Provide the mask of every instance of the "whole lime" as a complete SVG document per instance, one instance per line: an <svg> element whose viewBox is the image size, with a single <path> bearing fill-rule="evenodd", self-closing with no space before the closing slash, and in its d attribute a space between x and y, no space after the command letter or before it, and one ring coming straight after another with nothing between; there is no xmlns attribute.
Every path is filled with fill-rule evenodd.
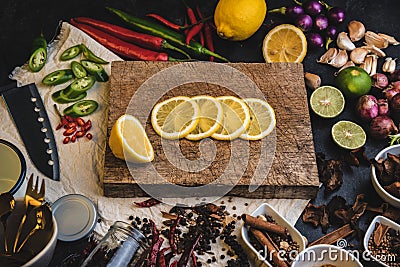
<svg viewBox="0 0 400 267"><path fill-rule="evenodd" d="M366 94L370 91L372 83L371 78L365 70L361 68L356 66L351 66L353 67L348 67L339 72L336 78L336 85L343 93L347 97L351 98L355 98Z"/></svg>

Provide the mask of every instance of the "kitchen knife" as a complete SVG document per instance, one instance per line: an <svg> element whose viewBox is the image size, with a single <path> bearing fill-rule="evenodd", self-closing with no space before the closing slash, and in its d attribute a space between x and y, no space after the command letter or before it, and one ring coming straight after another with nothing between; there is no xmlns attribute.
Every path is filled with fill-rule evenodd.
<svg viewBox="0 0 400 267"><path fill-rule="evenodd" d="M30 158L38 170L48 177L59 182L60 177L59 166L59 161L56 143L48 116L41 97L37 89L36 85L33 83L18 88L16 84L0 87L0 93L16 126Z"/></svg>

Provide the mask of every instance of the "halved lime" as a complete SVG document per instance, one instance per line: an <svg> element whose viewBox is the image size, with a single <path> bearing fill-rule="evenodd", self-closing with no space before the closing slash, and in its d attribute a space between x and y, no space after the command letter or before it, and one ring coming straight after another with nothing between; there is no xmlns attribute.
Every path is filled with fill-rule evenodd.
<svg viewBox="0 0 400 267"><path fill-rule="evenodd" d="M334 142L341 147L347 149L353 150L361 147L365 144L366 140L366 134L362 127L354 122L348 121L340 121L333 125L331 132Z"/></svg>
<svg viewBox="0 0 400 267"><path fill-rule="evenodd" d="M337 116L342 112L344 108L345 102L344 96L340 90L332 86L321 86L315 90L312 94L310 98L310 105L312 110L318 115L324 118L333 118Z"/></svg>

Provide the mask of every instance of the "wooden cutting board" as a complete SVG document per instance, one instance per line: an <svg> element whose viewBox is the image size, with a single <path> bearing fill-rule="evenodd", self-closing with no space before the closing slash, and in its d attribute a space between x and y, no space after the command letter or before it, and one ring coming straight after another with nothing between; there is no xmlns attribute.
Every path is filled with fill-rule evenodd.
<svg viewBox="0 0 400 267"><path fill-rule="evenodd" d="M294 63L244 63L214 64L201 62L181 63L155 62L121 62L112 62L107 140L116 120L125 113L135 115L143 124L155 152L155 158L152 163L139 165L129 164L129 170L125 161L114 157L108 145L106 149L103 183L105 197L123 197L146 196L149 188L158 192L163 197L181 197L173 185L179 185L189 189L206 185L205 190L192 190L188 196L218 195L222 187L229 195L254 198L299 198L308 199L316 197L319 183L305 86L303 76L303 65ZM195 96L205 94L213 96L234 95L242 98L247 97L265 98L274 109L276 114L276 130L269 136L259 141L245 141L238 139L231 142L208 139L201 141L191 141L184 139L173 141L162 139L156 134L151 125L149 116L152 108L156 103L177 95Z"/></svg>

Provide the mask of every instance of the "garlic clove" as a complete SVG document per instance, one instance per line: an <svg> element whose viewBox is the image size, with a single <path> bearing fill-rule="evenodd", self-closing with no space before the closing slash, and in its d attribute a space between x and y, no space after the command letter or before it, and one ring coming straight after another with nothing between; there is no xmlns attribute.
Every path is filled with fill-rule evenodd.
<svg viewBox="0 0 400 267"><path fill-rule="evenodd" d="M384 38L388 41L388 44L393 45L399 45L400 43L400 42L399 42L392 36L390 36L386 34L378 33L378 35Z"/></svg>
<svg viewBox="0 0 400 267"><path fill-rule="evenodd" d="M369 52L368 51L367 49L361 48L355 48L352 52L351 50L350 57L351 61L355 63L356 64L362 64L364 62L365 58Z"/></svg>
<svg viewBox="0 0 400 267"><path fill-rule="evenodd" d="M353 42L361 40L364 36L366 31L365 27L361 22L354 20L350 22L349 21L348 27L350 40Z"/></svg>
<svg viewBox="0 0 400 267"><path fill-rule="evenodd" d="M335 48L329 48L320 58L317 62L319 63L328 64L328 62L334 58L338 53L338 50Z"/></svg>
<svg viewBox="0 0 400 267"><path fill-rule="evenodd" d="M387 39L371 31L367 31L365 34L365 40L368 45L373 45L378 48L380 49L387 48L389 44Z"/></svg>
<svg viewBox="0 0 400 267"><path fill-rule="evenodd" d="M364 69L368 74L370 74L372 66L373 56L374 55L367 55L363 64L360 65L360 67Z"/></svg>
<svg viewBox="0 0 400 267"><path fill-rule="evenodd" d="M346 50L339 49L339 51L337 55L332 59L327 63L333 67L340 68L346 64L348 60L348 55L346 51Z"/></svg>
<svg viewBox="0 0 400 267"><path fill-rule="evenodd" d="M336 40L338 48L348 51L351 51L355 49L355 45L352 42L348 36L349 35L345 32L340 32L342 33L339 33Z"/></svg>
<svg viewBox="0 0 400 267"><path fill-rule="evenodd" d="M384 65L383 63L382 70L385 72L390 73L390 74L394 72L396 68L396 59L392 59L391 57L387 57L385 60Z"/></svg>
<svg viewBox="0 0 400 267"><path fill-rule="evenodd" d="M372 55L372 63L371 70L369 74L371 75L369 76L373 76L375 73L376 75L377 67L378 56L374 55Z"/></svg>
<svg viewBox="0 0 400 267"><path fill-rule="evenodd" d="M306 72L304 74L306 85L310 88L314 90L321 86L321 78L317 75L312 73Z"/></svg>
<svg viewBox="0 0 400 267"><path fill-rule="evenodd" d="M386 56L385 52L384 52L380 49L376 47L376 46L372 44L372 45L361 46L363 47L360 47L366 49L370 52L368 53L372 53L378 56L379 57L384 57Z"/></svg>
<svg viewBox="0 0 400 267"><path fill-rule="evenodd" d="M346 64L341 67L334 75L336 76L339 72L348 67L355 66L354 62L350 60L346 62Z"/></svg>

